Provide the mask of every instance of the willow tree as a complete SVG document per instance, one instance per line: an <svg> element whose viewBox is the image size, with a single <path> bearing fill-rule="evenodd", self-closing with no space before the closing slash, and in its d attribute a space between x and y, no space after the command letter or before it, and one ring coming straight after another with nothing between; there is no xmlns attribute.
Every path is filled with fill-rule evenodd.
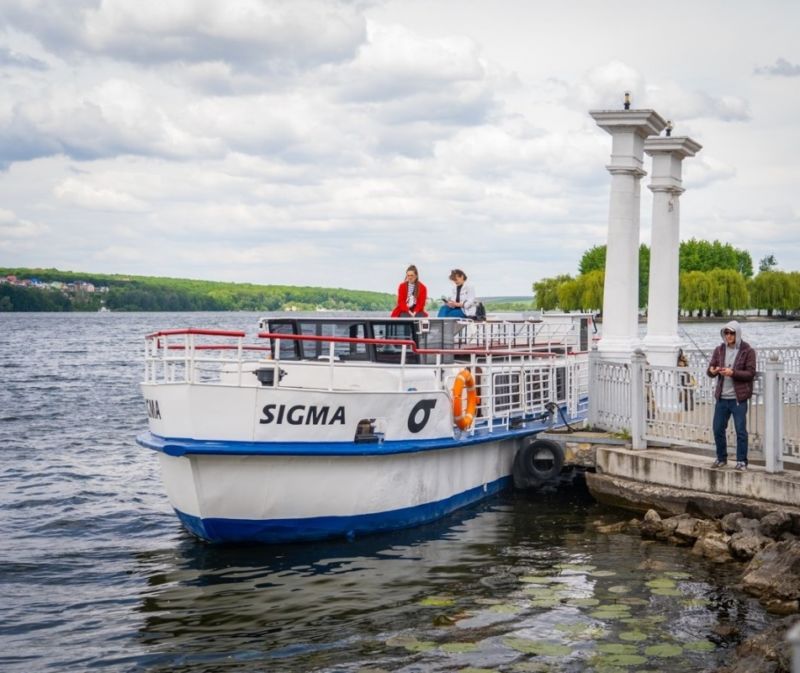
<svg viewBox="0 0 800 673"><path fill-rule="evenodd" d="M694 311L698 311L698 316L701 316L704 310L708 310L710 305L711 287L711 279L707 273L700 271L688 271L680 274L679 279L679 308L688 312L689 316L692 316Z"/></svg>
<svg viewBox="0 0 800 673"><path fill-rule="evenodd" d="M730 269L713 269L708 273L711 285L711 290L709 298L709 307L717 316L726 311L731 314L736 310L747 308L749 304L749 296L746 281L740 272Z"/></svg>
<svg viewBox="0 0 800 673"><path fill-rule="evenodd" d="M535 307L540 310L552 310L560 306L558 294L558 289L561 284L571 281L572 277L568 274L550 278L545 278L537 282L533 283L534 301Z"/></svg>
<svg viewBox="0 0 800 673"><path fill-rule="evenodd" d="M602 312L604 291L604 277L605 275L603 270L594 270L580 276L581 288L581 309L585 311L597 311Z"/></svg>
<svg viewBox="0 0 800 673"><path fill-rule="evenodd" d="M759 310L763 309L767 311L767 316L772 316L776 310L785 316L787 312L800 310L800 274L796 272L788 273L780 271L765 270L758 274L750 283L750 293L752 305Z"/></svg>

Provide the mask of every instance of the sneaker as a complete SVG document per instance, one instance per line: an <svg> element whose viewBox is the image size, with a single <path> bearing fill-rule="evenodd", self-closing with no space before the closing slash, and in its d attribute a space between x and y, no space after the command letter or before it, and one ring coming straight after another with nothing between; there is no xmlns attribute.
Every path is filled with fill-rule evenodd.
<svg viewBox="0 0 800 673"><path fill-rule="evenodd" d="M737 462L734 469L741 471L746 471L748 468L747 463L743 462Z"/></svg>
<svg viewBox="0 0 800 673"><path fill-rule="evenodd" d="M727 461L722 461L716 460L711 464L711 468L722 468L726 466L727 465Z"/></svg>

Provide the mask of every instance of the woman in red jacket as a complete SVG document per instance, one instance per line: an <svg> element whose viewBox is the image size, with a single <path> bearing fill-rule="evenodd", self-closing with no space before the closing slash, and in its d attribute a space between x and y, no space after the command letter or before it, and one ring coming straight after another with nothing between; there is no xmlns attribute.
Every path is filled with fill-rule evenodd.
<svg viewBox="0 0 800 673"><path fill-rule="evenodd" d="M424 284L419 281L417 269L415 265L410 265L406 271L406 278L398 287L397 303L391 314L391 318L406 317L428 317L425 307L427 296L427 290Z"/></svg>

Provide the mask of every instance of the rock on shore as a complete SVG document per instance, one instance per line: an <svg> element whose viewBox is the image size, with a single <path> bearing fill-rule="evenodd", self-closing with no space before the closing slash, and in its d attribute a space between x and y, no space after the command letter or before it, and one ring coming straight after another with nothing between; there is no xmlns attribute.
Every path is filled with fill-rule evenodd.
<svg viewBox="0 0 800 673"><path fill-rule="evenodd" d="M735 560L747 562L742 578L742 589L758 597L769 612L786 615L800 612L800 541L796 524L788 514L778 511L769 513L760 519L749 518L738 512L729 514L720 519L700 519L687 514L663 518L654 510L648 510L639 526L642 537L691 547L692 552L719 563L731 562Z"/></svg>
<svg viewBox="0 0 800 673"><path fill-rule="evenodd" d="M627 530L640 532L641 537L689 547L692 553L701 555L717 563L745 563L741 581L741 589L758 598L767 611L787 616L775 626L739 644L729 663L714 673L791 673L791 651L786 639L786 632L797 620L800 606L800 522L786 512L774 511L759 518L749 517L740 512L729 513L720 519L703 519L684 514L663 518L654 510L648 510L641 521L634 520L623 524Z"/></svg>

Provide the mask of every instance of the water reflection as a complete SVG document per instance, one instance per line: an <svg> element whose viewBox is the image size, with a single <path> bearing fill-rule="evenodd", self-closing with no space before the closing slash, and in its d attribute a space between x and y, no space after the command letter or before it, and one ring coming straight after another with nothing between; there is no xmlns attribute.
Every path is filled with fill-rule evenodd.
<svg viewBox="0 0 800 673"><path fill-rule="evenodd" d="M347 542L269 547L217 547L185 539L175 548L139 554L137 572L148 579L140 604L143 621L139 636L146 650L149 671L313 671L410 670L449 671L468 666L502 670L609 671L626 661L642 663L641 670L657 670L669 658L671 671L696 671L719 658L731 641L718 634L720 621L732 626L731 633L745 634L760 626L765 617L756 603L731 593L731 569L715 567L672 546L643 542L635 535L597 533L593 520L622 520L627 514L598 507L573 489L541 497L509 493L430 526Z"/></svg>

